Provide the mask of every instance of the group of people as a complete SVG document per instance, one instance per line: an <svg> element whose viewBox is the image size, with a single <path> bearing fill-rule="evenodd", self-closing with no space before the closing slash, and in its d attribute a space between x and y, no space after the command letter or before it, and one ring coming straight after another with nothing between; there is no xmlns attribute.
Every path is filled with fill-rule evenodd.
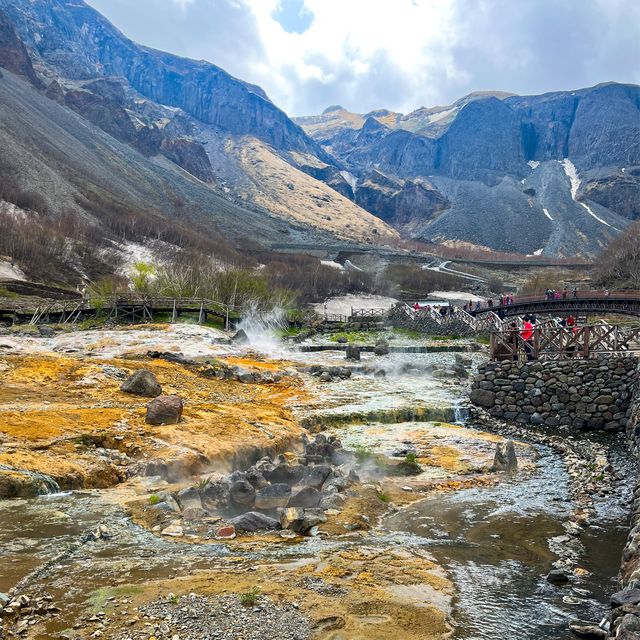
<svg viewBox="0 0 640 640"><path fill-rule="evenodd" d="M501 344L497 345L494 355L497 360L516 360L518 357L518 353L523 351L527 361L531 361L535 359L534 337L538 322L535 314L525 314L522 319L522 325L520 329L515 321L511 322L509 326L507 339ZM570 329L574 332L578 331L576 320L571 313L567 317L560 320L559 324Z"/></svg>
<svg viewBox="0 0 640 640"><path fill-rule="evenodd" d="M545 295L546 299L551 300L567 299L569 295L569 289L565 286L561 291L549 288L545 290ZM572 291L572 296L574 299L578 297L578 290L575 286Z"/></svg>

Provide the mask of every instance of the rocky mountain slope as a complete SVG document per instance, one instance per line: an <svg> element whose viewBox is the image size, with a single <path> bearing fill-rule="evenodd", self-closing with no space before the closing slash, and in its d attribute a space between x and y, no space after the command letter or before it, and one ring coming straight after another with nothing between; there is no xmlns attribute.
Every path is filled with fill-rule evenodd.
<svg viewBox="0 0 640 640"><path fill-rule="evenodd" d="M447 107L421 108L407 116L383 110L363 115L350 113L340 106L329 107L322 115L296 119L306 131L344 164L355 201L412 237L426 241L465 242L501 250L534 254L565 255L594 253L631 220L640 218L640 87L608 83L587 89L534 96L518 96L501 93L474 93Z"/></svg>
<svg viewBox="0 0 640 640"><path fill-rule="evenodd" d="M38 192L54 210L64 207L100 218L100 211L83 206L82 199L94 200L96 190L105 199L173 218L192 218L211 226L226 237L243 236L268 244L276 241L313 242L335 241L335 237L366 242L376 242L397 238L397 232L338 192L349 189L334 159L268 99L262 89L234 78L213 64L189 60L136 45L82 0L0 0L0 65L6 69L0 82L0 136L9 152L2 157L2 172L24 187ZM278 171L254 171L259 164L278 167ZM252 157L251 150L260 146L260 159Z"/></svg>

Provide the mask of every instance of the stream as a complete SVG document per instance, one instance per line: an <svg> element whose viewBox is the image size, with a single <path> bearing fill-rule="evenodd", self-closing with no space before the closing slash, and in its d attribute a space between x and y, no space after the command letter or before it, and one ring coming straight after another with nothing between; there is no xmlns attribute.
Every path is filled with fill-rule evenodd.
<svg viewBox="0 0 640 640"><path fill-rule="evenodd" d="M560 455L547 447L535 445L529 454L535 462L535 470L515 474L494 485L433 493L385 517L370 537L309 538L298 544L234 553L240 563L260 561L293 562L329 550L360 545L422 548L436 559L456 586L450 615L455 625L454 638L461 640L484 640L513 637L523 640L564 640L573 637L567 628L569 619L600 619L608 595L613 592L627 530L634 464L622 448L611 449L611 460L620 479L613 493L596 501L596 515L582 539L586 551L579 565L591 573L577 585L558 588L544 579L556 558L549 548L548 539L563 533L562 523L572 509L568 475ZM91 594L104 587L183 575L226 561L229 552L224 545L189 544L162 539L131 523L118 503L107 495L117 489L60 493L31 499L0 502L0 592L5 592L31 572L49 562L36 583L43 584L62 608L61 616L51 621L42 639L53 637L73 624ZM364 444L387 453L425 428L431 437L450 446L462 446L460 435L468 436L474 425L467 422L446 433L438 422L406 421L404 409L446 408L452 420L465 386L430 374L431 368L451 366L453 354L393 354L379 358L363 354L363 360L386 370L386 378L363 373L322 388L317 398L299 410L318 416L380 415L382 420L343 426L338 419L333 429L348 448ZM326 352L291 356L304 363L344 364L343 352ZM102 524L109 526L110 539L79 543L83 535ZM466 461L473 466L476 455L489 455L494 445L480 438ZM309 376L309 387L318 384Z"/></svg>

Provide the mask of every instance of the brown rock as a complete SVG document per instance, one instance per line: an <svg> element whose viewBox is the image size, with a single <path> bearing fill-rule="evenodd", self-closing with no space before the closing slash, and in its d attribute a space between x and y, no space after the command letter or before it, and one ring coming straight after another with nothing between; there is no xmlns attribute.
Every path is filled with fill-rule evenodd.
<svg viewBox="0 0 640 640"><path fill-rule="evenodd" d="M172 395L173 396L159 396L148 403L147 407L146 422L153 425L177 424L181 418L183 407L183 401L180 397Z"/></svg>

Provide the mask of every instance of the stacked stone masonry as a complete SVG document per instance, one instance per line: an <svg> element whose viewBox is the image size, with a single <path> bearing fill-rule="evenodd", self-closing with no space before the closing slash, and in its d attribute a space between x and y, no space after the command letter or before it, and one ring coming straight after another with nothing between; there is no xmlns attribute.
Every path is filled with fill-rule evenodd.
<svg viewBox="0 0 640 640"><path fill-rule="evenodd" d="M622 431L627 428L631 414L631 406L639 359L632 357L615 357L595 360L570 360L523 363L519 362L490 362L480 367L474 380L470 398L473 403L487 409L493 417L525 424L586 430Z"/></svg>
<svg viewBox="0 0 640 640"><path fill-rule="evenodd" d="M625 431L631 452L640 460L640 366L637 358L625 357L582 361L559 361L520 363L488 363L481 367L474 381L471 396L472 402L487 409L495 417L520 423L577 430ZM606 638L620 640L640 640L640 477L636 481L631 513L630 532L622 556L619 586L621 590L611 597L611 610L606 618ZM598 635L592 635L588 637L605 637Z"/></svg>

